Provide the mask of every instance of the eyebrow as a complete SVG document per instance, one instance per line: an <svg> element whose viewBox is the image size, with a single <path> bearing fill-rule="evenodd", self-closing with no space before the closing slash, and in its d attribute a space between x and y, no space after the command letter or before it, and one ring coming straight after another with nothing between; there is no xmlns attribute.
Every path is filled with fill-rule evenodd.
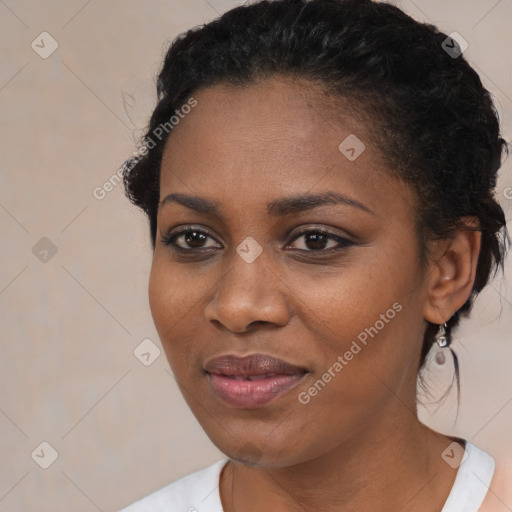
<svg viewBox="0 0 512 512"><path fill-rule="evenodd" d="M310 210L322 206L330 204L342 204L354 207L375 215L371 209L362 203L343 194L329 191L323 193L313 194L304 194L288 197L281 198L267 203L267 211L268 215L276 217ZM219 203L200 197L177 193L171 193L162 200L159 205L159 209L170 203L177 203L197 212L219 218L222 218Z"/></svg>

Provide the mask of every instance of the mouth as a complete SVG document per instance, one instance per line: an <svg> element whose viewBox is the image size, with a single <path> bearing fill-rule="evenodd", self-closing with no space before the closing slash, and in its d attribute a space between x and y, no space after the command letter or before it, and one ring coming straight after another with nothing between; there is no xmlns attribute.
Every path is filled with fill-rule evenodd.
<svg viewBox="0 0 512 512"><path fill-rule="evenodd" d="M232 407L249 409L263 406L283 395L301 382L309 371L305 368L297 366L280 359L264 354L253 354L243 357L232 355L221 356L209 361L205 366L205 371L208 376L213 391L222 402Z"/></svg>
<svg viewBox="0 0 512 512"><path fill-rule="evenodd" d="M270 374L265 374L249 376L236 375L232 375L218 374L224 377L240 381L255 381L262 380L278 376L279 374L274 374L268 373Z"/></svg>

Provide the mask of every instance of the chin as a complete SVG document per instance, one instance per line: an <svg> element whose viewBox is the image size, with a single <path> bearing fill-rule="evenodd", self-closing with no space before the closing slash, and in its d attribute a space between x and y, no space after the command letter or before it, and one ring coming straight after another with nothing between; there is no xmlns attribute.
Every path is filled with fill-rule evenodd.
<svg viewBox="0 0 512 512"><path fill-rule="evenodd" d="M243 465L253 467L288 467L304 462L309 459L306 454L299 450L293 445L288 445L283 441L270 435L268 436L259 443L248 440L250 438L255 439L251 436L247 436L247 440L241 440L239 442L234 438L218 440L210 438L216 446L225 456L234 461Z"/></svg>

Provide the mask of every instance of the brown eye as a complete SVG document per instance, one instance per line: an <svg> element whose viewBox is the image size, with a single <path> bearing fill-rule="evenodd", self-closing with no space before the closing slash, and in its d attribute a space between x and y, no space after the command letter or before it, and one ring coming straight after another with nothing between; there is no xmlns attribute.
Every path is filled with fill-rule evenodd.
<svg viewBox="0 0 512 512"><path fill-rule="evenodd" d="M304 236L303 246L306 248L299 248L299 250L303 250L308 252L323 251L333 249L339 249L353 245L353 242L345 238L323 230L316 229L312 230L304 231L296 235L296 237L292 240L295 241ZM328 242L332 242L335 244L327 248Z"/></svg>
<svg viewBox="0 0 512 512"><path fill-rule="evenodd" d="M215 240L209 233L203 230L192 228L188 228L178 232L169 234L162 238L162 243L169 246L172 246L178 250L189 251L204 249L208 249L212 247L216 247L218 245L210 246L205 246L205 244L209 238ZM179 239L182 241L178 243Z"/></svg>

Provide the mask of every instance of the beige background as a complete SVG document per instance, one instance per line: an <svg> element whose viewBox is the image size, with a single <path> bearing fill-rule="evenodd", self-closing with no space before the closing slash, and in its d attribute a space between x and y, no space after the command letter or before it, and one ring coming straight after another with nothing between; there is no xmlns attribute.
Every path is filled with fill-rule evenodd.
<svg viewBox="0 0 512 512"><path fill-rule="evenodd" d="M180 396L163 354L146 367L132 353L146 337L159 344L148 307L147 286L151 254L146 218L126 201L120 184L99 201L92 193L115 173L121 162L135 150L133 142L145 124L154 101L153 82L168 41L187 28L200 24L239 2L216 0L91 0L54 0L40 3L33 0L0 0L0 108L2 112L0 206L1 248L0 283L1 336L0 391L0 511L114 511L170 481L218 460L222 455L208 440ZM423 421L437 429L465 437L500 459L512 458L512 380L511 373L512 291L500 277L483 293L474 310L476 319L464 322L456 347L461 359L462 395L459 416L455 423L454 394L438 409L432 406L419 409ZM465 54L481 74L484 84L495 93L506 139L510 141L512 117L512 80L510 63L512 0L404 0L400 5L417 19L434 22L447 32L458 31L470 44ZM498 191L510 222L512 207L511 161L505 163ZM58 42L58 49L45 60L30 45L45 30ZM43 262L31 250L45 236L57 247L57 253ZM35 462L49 459L49 449L38 445L45 440L59 453L56 461L46 470ZM451 378L433 367L431 381L443 384Z"/></svg>

